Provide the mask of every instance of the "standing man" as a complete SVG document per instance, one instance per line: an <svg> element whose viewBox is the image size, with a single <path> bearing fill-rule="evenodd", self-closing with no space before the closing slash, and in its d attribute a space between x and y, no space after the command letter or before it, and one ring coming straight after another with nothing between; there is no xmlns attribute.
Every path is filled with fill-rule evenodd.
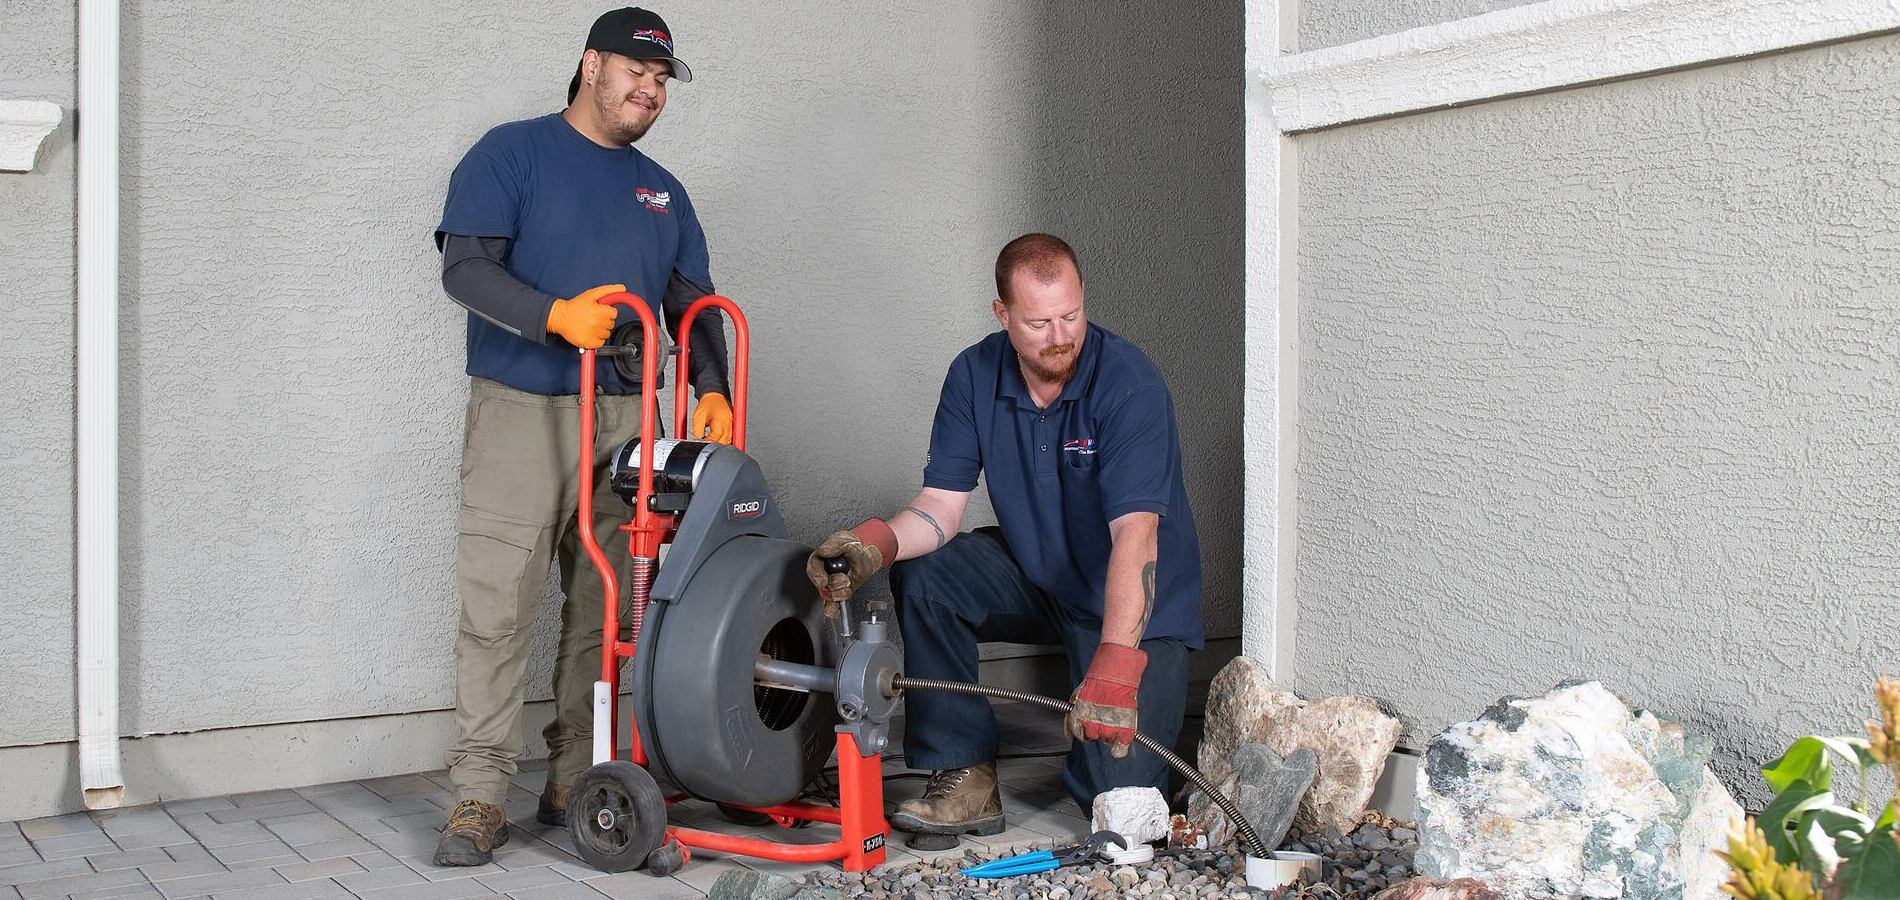
<svg viewBox="0 0 1900 900"><path fill-rule="evenodd" d="M1137 727L1166 745L1176 738L1184 715L1188 652L1203 645L1198 544L1184 484L1172 399L1157 367L1134 345L1085 319L1083 283L1073 249L1054 235L1028 234L1007 243L996 261L993 311L1002 329L962 352L950 367L935 416L920 494L888 520L872 519L826 538L808 559L808 577L832 600L846 599L886 564L895 562L892 575L908 676L973 682L977 679L979 640L1064 645L1075 689L1068 727L1075 739L1063 782L1086 813L1096 794L1121 785L1166 787L1167 764L1142 747L1129 752ZM902 803L890 824L910 832L994 834L1004 829L994 761L998 743L993 713L984 698L913 691L906 696L905 754L910 766L935 770L921 798ZM985 476L999 527L957 533L979 474ZM822 560L843 556L849 571L827 575Z"/></svg>
<svg viewBox="0 0 1900 900"><path fill-rule="evenodd" d="M674 37L658 14L624 7L600 16L588 36L563 112L495 127L473 146L454 171L436 241L442 253L444 290L468 310L467 370L472 382L465 423L456 560L460 621L456 644L457 737L445 759L460 800L450 812L435 855L436 865L481 866L508 837L504 803L521 750L520 720L530 633L551 561L558 556L565 601L552 685L557 713L544 732L551 756L537 820L564 825L568 787L591 764L592 686L600 670L602 583L583 553L579 529L592 526L624 586L630 569L627 541L614 529L628 517L604 473L614 449L639 434L641 386L607 365L598 370L595 522L578 523L579 348L599 348L615 330L617 308L595 302L624 288L647 300L675 332L687 305L713 290L705 237L685 190L674 176L633 147L664 109L669 81L690 81L690 69L675 56ZM722 319L702 314L694 323L692 436L729 442L732 426Z"/></svg>

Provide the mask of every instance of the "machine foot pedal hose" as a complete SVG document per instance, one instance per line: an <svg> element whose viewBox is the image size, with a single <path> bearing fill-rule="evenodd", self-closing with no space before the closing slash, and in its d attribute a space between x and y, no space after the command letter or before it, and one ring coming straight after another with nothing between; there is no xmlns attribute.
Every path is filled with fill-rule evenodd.
<svg viewBox="0 0 1900 900"><path fill-rule="evenodd" d="M1272 858L1271 848L1266 847L1237 806L1198 771L1170 749L1144 734L1137 732L1135 742L1154 753L1183 775L1211 800L1234 824L1237 832L1251 855L1262 858ZM1026 692L955 681L912 678L899 675L892 679L891 687L900 690L932 691L980 696L1029 704L1067 715L1072 710L1069 703L1050 697Z"/></svg>

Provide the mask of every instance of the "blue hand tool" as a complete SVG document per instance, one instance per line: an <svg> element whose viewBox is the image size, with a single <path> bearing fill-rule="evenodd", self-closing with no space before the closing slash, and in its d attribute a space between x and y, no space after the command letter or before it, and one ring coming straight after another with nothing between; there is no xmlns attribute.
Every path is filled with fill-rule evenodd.
<svg viewBox="0 0 1900 900"><path fill-rule="evenodd" d="M1127 845L1120 834L1110 831L1099 831L1092 834L1081 844L1007 857L962 869L962 875L978 878L1000 878L1050 871L1061 867L1084 864L1099 858L1106 858L1103 851L1111 844L1122 849L1127 849Z"/></svg>

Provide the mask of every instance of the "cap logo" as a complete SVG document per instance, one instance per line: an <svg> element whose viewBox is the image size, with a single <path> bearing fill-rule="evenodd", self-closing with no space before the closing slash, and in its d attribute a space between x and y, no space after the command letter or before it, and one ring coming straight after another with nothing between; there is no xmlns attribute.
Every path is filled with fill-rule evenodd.
<svg viewBox="0 0 1900 900"><path fill-rule="evenodd" d="M641 29L633 31L632 39L651 42L659 45L670 55L673 51L671 39L667 32L655 29Z"/></svg>

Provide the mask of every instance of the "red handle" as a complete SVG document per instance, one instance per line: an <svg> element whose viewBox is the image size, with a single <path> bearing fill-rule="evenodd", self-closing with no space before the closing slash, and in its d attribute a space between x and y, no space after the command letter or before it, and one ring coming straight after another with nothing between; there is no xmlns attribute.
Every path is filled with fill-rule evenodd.
<svg viewBox="0 0 1900 900"><path fill-rule="evenodd" d="M736 346L731 402L734 414L732 446L743 451L746 444L747 395L749 348L749 333L746 318L735 302L721 295L709 294L694 302L683 315L678 326L680 338L676 378L676 434L686 439L697 439L697 435L688 435L688 381L691 329L692 322L702 310L713 307L724 310L733 318Z"/></svg>
<svg viewBox="0 0 1900 900"><path fill-rule="evenodd" d="M581 424L579 469L580 485L578 517L583 546L601 577L605 596L603 634L611 638L619 633L618 614L619 587L615 573L593 533L593 502L595 425L596 351L583 349L581 363L580 408ZM640 319L642 336L642 391L638 501L635 505L634 526L636 530L650 528L654 515L645 502L652 492L652 466L657 418L657 398L651 386L656 384L658 347L655 317L645 301L633 293L619 292L600 299L601 304L618 304L632 309ZM602 680L615 685L620 657L614 652L602 652Z"/></svg>

